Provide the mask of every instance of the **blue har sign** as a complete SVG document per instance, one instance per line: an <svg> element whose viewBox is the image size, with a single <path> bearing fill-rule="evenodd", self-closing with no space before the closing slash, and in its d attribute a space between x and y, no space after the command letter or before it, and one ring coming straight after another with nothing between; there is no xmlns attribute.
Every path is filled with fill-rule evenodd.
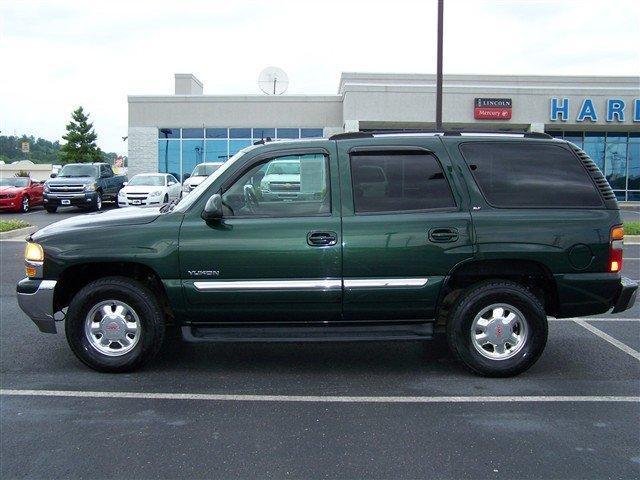
<svg viewBox="0 0 640 480"><path fill-rule="evenodd" d="M606 122L624 122L626 105L625 100L615 98L606 100ZM569 118L570 102L568 98L551 98L550 107L550 120L566 122ZM592 98L584 98L580 106L576 118L576 122L583 122L587 120L594 122L598 121L598 112ZM640 99L633 100L633 122L640 122Z"/></svg>

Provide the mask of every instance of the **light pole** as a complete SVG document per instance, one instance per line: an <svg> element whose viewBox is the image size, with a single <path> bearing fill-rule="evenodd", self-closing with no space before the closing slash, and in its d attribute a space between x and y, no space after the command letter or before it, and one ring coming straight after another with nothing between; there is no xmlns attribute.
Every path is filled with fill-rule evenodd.
<svg viewBox="0 0 640 480"><path fill-rule="evenodd" d="M444 0L438 0L437 50L437 63L436 86L436 130L442 130L442 89L443 49L443 4Z"/></svg>
<svg viewBox="0 0 640 480"><path fill-rule="evenodd" d="M168 137L172 130L164 128L159 131L165 136L165 143L166 141L165 150L165 168L164 173L168 173L168 146L169 142L168 141Z"/></svg>

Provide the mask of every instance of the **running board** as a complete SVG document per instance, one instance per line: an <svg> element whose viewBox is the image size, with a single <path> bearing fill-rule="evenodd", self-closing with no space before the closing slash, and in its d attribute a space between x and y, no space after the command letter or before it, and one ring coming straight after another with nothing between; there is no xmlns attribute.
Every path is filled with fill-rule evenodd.
<svg viewBox="0 0 640 480"><path fill-rule="evenodd" d="M204 326L200 327L192 326L183 326L181 329L184 340L188 342L303 342L375 341L426 340L433 338L434 323L412 323L410 324L347 326L332 325L312 326L244 326L240 327Z"/></svg>

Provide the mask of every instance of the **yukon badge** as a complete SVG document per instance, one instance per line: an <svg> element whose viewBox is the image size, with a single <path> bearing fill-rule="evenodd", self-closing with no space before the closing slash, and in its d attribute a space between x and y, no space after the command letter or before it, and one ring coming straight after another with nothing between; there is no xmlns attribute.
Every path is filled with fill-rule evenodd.
<svg viewBox="0 0 640 480"><path fill-rule="evenodd" d="M187 272L189 276L196 277L218 277L219 275L219 271L217 270L188 270Z"/></svg>

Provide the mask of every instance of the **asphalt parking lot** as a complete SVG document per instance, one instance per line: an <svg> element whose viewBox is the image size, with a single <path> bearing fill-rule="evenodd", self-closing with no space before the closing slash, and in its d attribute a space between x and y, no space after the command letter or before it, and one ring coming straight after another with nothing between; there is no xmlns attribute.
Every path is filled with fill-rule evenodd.
<svg viewBox="0 0 640 480"><path fill-rule="evenodd" d="M547 348L539 362L525 374L511 379L485 379L469 373L455 362L440 339L429 342L384 343L191 345L170 341L155 362L138 373L121 375L99 374L84 367L70 352L63 335L42 335L17 306L14 284L23 276L22 242L0 240L0 476L4 478L365 478L639 478L640 470L640 304L626 312L587 319L551 321ZM640 245L625 246L624 275L640 280ZM23 218L39 226L79 213L71 208L51 216L39 209Z"/></svg>

